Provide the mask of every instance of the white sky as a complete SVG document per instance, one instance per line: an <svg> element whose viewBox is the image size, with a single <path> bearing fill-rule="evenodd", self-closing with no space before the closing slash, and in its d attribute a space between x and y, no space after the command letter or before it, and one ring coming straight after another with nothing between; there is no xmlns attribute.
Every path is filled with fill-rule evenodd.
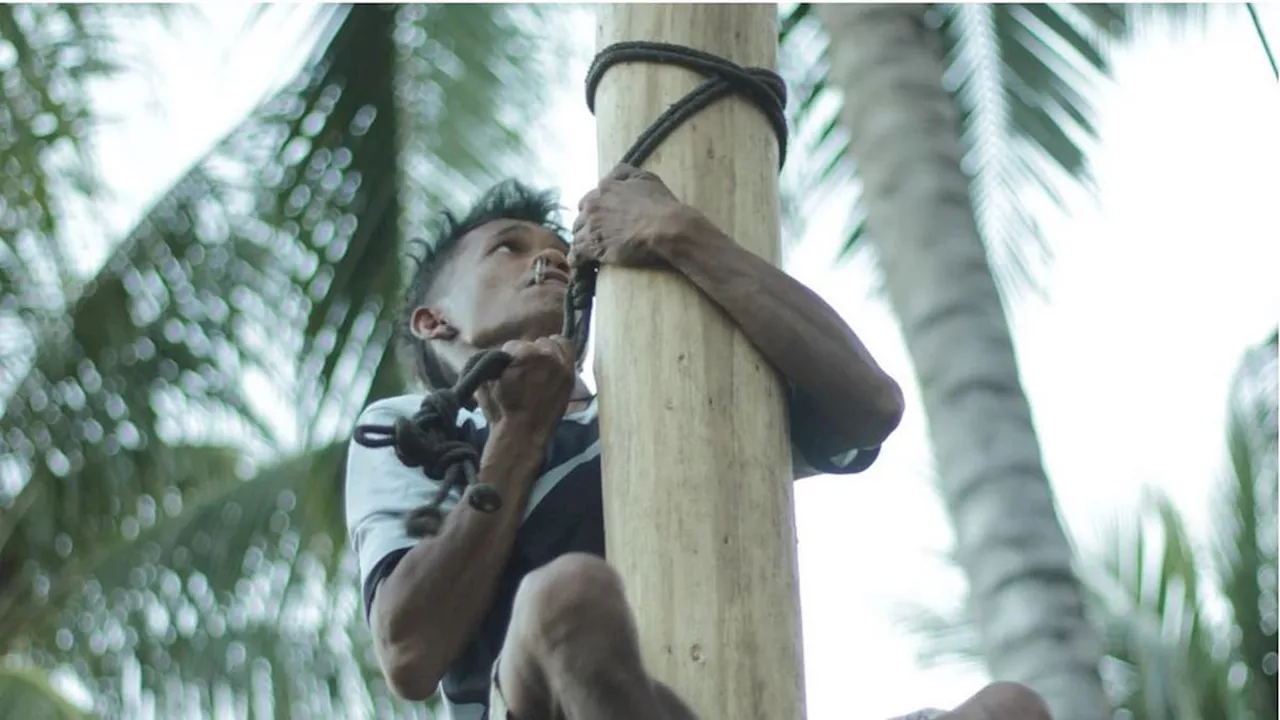
<svg viewBox="0 0 1280 720"><path fill-rule="evenodd" d="M1057 257L1048 279L1049 304L1018 297L1012 303L1018 352L1052 481L1070 531L1087 546L1100 523L1132 508L1143 483L1170 492L1200 538L1208 532L1209 493L1223 466L1224 409L1229 376L1245 347L1261 340L1277 320L1280 218L1266 207L1280 197L1280 94L1244 12L1201 33L1154 33L1115 56L1116 81L1099 100L1102 146L1091 155L1100 192L1096 201L1072 192L1070 213L1049 212L1039 218ZM933 558L950 544L949 529L930 484L931 467L921 408L907 355L888 308L870 297L870 278L863 264L831 266L846 209L835 192L789 260L788 269L831 302L908 390L908 415L873 469L855 478L814 477L797 485L809 718L884 717L926 705L953 706L982 683L982 673L971 669L921 671L912 660L917 643L894 626L893 614L903 601L947 604L961 587ZM273 25L246 38L240 32L247 4L204 7L209 23L184 22L172 33L139 30L137 51L156 65L150 86L126 79L99 94L99 101L121 119L102 131L99 154L106 177L120 198L105 214L111 237L119 237L162 190L250 109L268 87L289 77L298 63L293 24ZM571 205L596 182L594 125L579 90L594 39L589 13L581 15L583 48L567 67L565 87L547 125L558 130L543 181L557 181ZM1259 8L1274 45L1280 42L1280 5Z"/></svg>

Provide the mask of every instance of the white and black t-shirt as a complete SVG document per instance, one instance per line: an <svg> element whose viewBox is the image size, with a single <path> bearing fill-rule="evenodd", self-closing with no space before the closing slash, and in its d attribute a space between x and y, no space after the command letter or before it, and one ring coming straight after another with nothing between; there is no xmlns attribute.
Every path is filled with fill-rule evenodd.
<svg viewBox="0 0 1280 720"><path fill-rule="evenodd" d="M567 415L558 427L530 496L511 556L503 572L493 604L472 640L441 682L446 717L455 720L480 720L486 716L491 668L502 646L516 590L524 575L561 555L576 551L605 556L601 485L600 443L595 400L585 410ZM359 558L366 615L379 584L418 541L405 532L404 514L430 501L438 486L418 469L402 465L391 448L370 449L351 442L348 455L345 488L349 538ZM808 451L804 422L791 422L796 478L823 473L846 474L860 472L871 465L880 449L854 450L834 459L815 458ZM391 424L396 418L412 415L420 406L421 396L405 395L373 402L362 414L357 423ZM463 409L457 421L466 438L482 451L489 431L482 413ZM442 507L448 512L460 499L455 492Z"/></svg>

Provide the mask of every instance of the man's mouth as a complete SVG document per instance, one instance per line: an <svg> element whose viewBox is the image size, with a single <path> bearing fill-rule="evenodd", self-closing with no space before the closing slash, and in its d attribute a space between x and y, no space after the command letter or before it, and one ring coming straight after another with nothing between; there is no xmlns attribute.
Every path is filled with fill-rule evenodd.
<svg viewBox="0 0 1280 720"><path fill-rule="evenodd" d="M554 282L563 285L567 285L569 277L566 273L557 269L547 268L541 274L540 278L536 275L530 278L528 286L541 285L545 285Z"/></svg>

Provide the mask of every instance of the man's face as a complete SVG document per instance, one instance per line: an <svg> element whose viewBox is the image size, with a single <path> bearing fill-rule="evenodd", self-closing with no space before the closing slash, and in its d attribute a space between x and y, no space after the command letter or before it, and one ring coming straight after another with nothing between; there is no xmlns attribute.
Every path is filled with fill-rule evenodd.
<svg viewBox="0 0 1280 720"><path fill-rule="evenodd" d="M413 329L419 337L450 341L474 348L491 348L513 339L534 339L560 332L569 268L566 257L567 246L553 231L533 223L514 220L495 220L476 227L464 236L438 279L433 299L413 315ZM544 264L540 283L535 284L535 267L540 257Z"/></svg>

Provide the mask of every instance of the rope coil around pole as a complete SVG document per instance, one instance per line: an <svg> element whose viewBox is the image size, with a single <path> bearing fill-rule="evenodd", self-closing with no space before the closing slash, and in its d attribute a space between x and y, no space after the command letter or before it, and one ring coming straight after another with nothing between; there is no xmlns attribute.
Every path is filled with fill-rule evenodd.
<svg viewBox="0 0 1280 720"><path fill-rule="evenodd" d="M405 519L407 533L418 538L436 535L445 520L441 507L452 491L464 494L471 507L482 512L494 512L502 506L502 498L495 489L478 481L479 451L461 436L456 417L463 402L472 406L474 393L481 384L497 379L513 360L510 355L499 350L483 350L471 358L452 387L426 394L418 411L389 425L364 424L355 428L354 441L367 448L392 447L403 465L420 468L427 478L439 478L440 484L430 502L409 512ZM586 105L594 113L595 93L607 70L618 63L645 62L676 65L701 73L708 79L674 103L640 135L621 161L639 168L669 135L695 114L719 100L737 93L754 104L768 119L778 142L780 167L785 163L788 133L785 111L787 97L785 82L776 72L762 68L748 68L703 51L668 43L635 41L612 44L598 52L586 76ZM585 357L598 265L588 264L574 269L566 290L562 334L573 342L579 366Z"/></svg>

